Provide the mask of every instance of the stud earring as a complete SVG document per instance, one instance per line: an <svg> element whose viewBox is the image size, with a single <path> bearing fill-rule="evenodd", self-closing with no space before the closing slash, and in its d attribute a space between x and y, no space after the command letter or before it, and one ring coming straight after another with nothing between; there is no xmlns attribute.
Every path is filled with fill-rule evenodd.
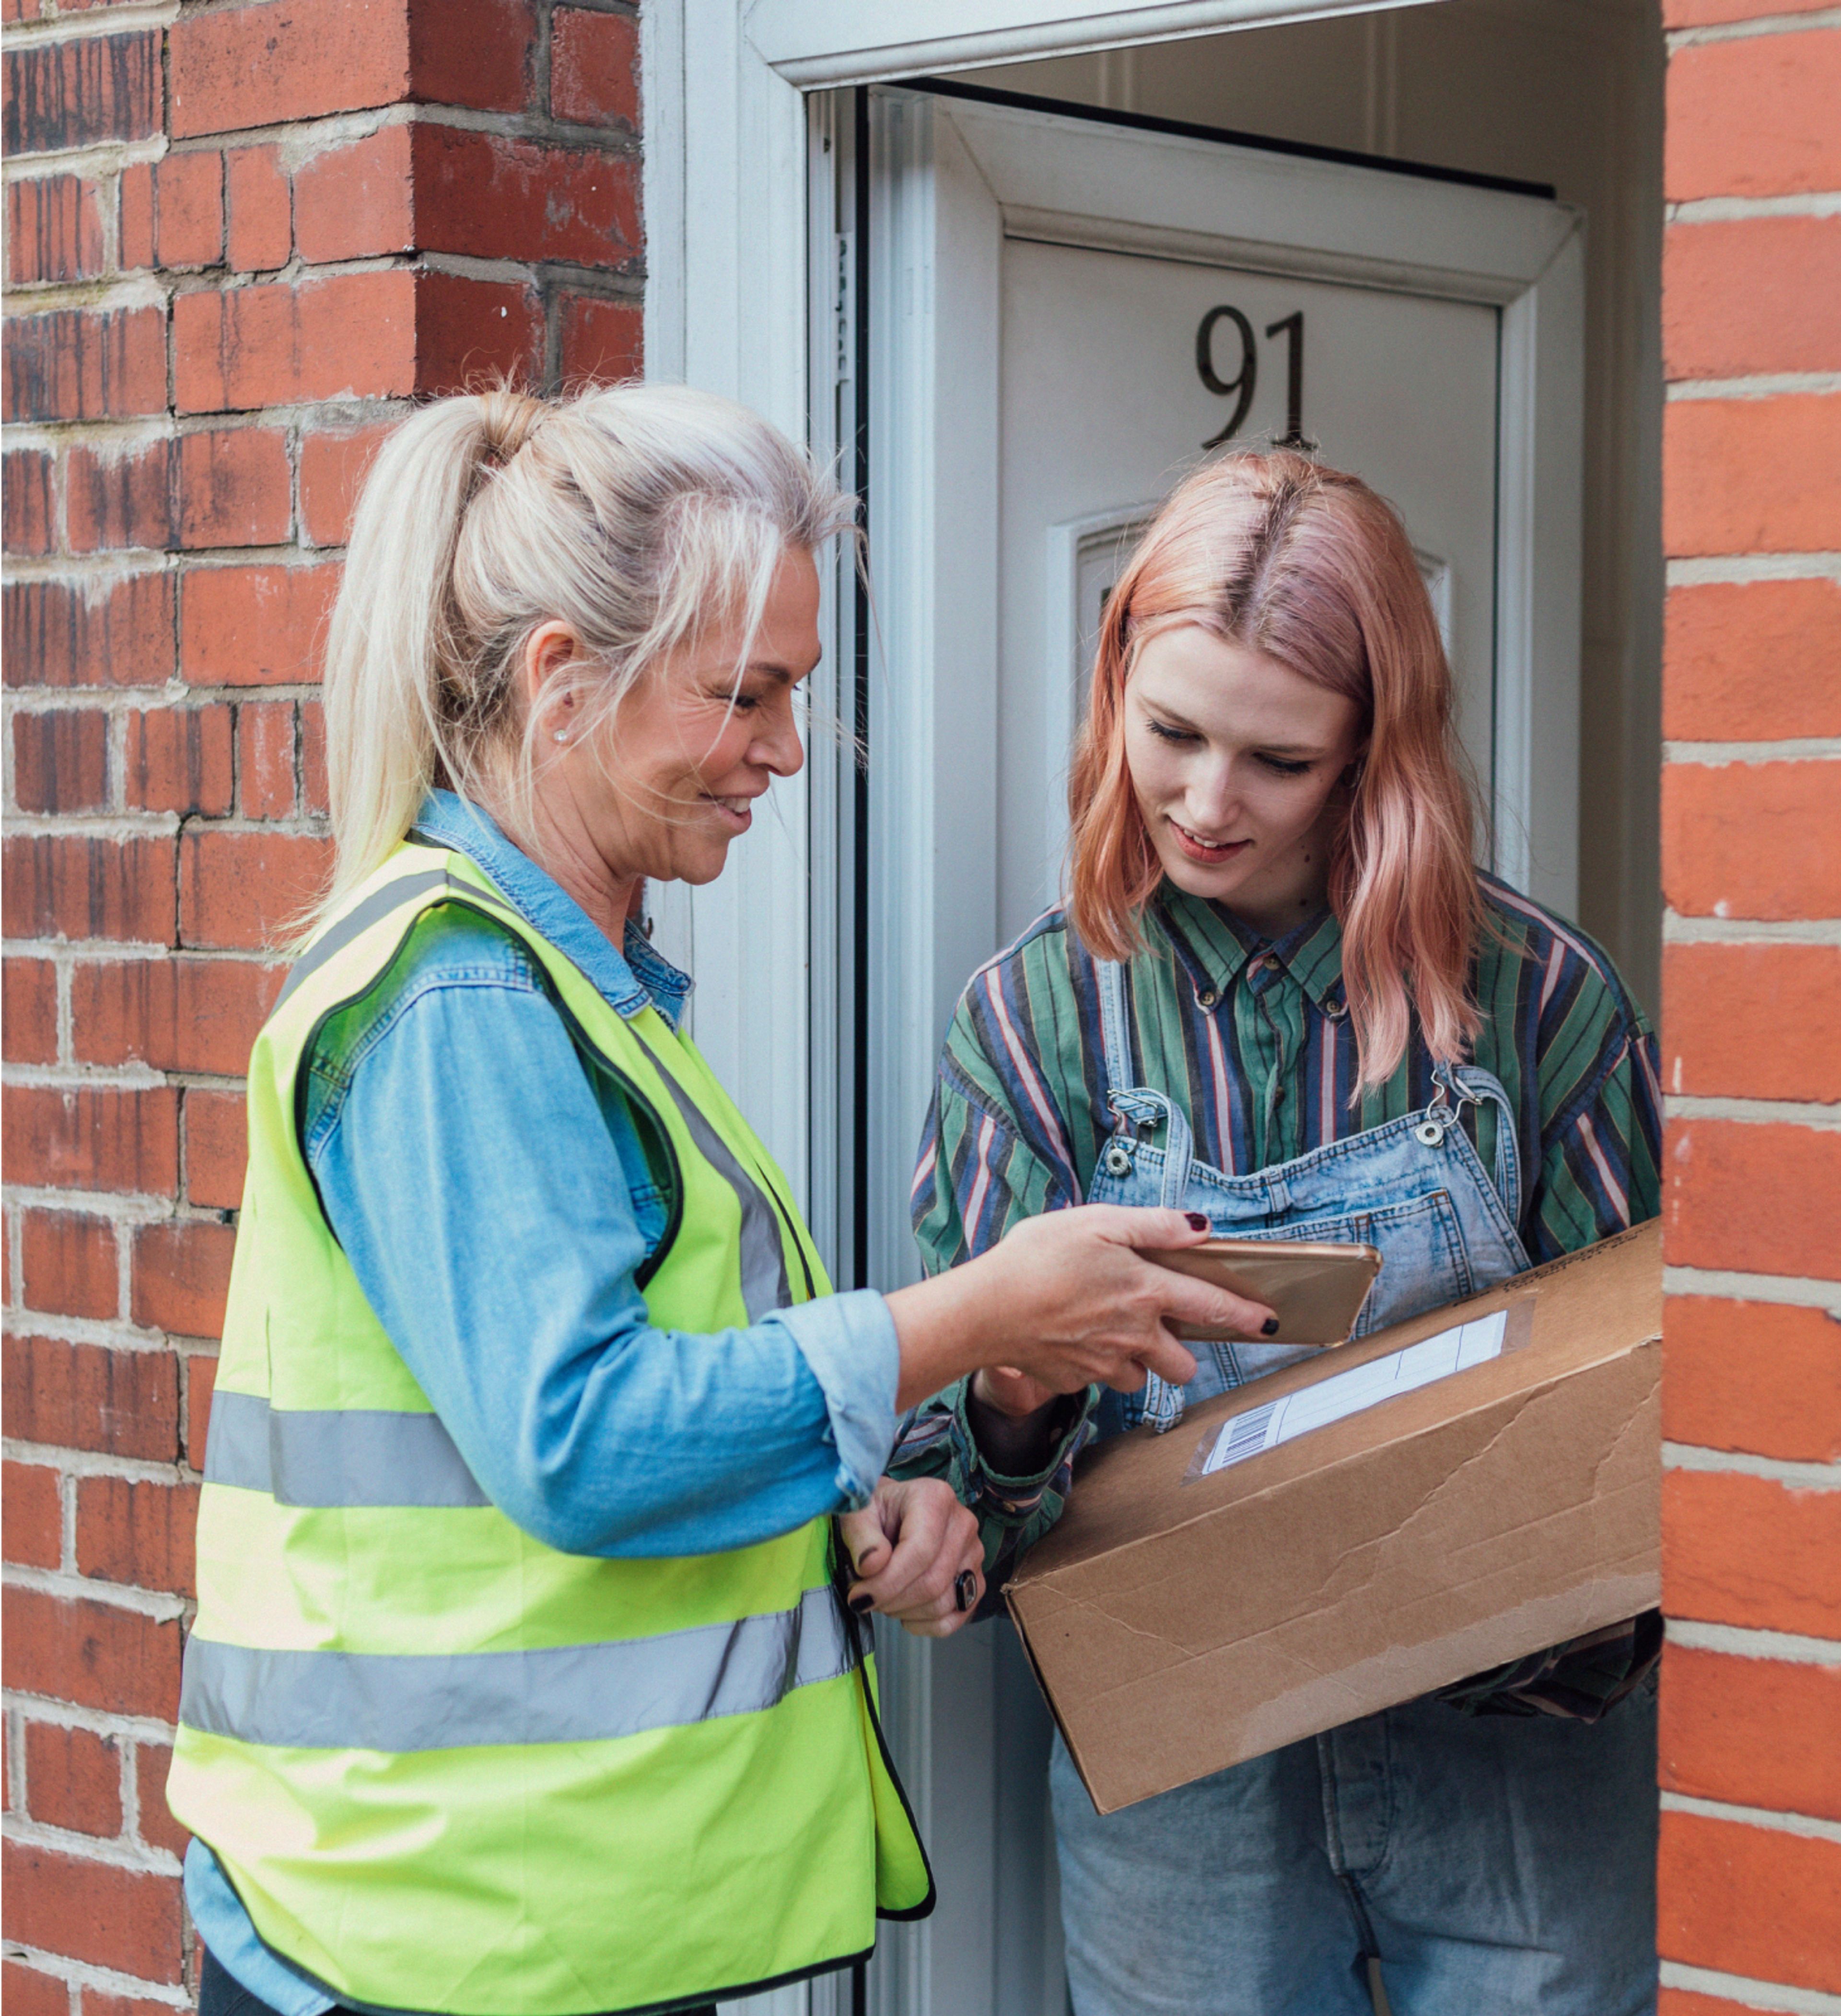
<svg viewBox="0 0 1841 2016"><path fill-rule="evenodd" d="M570 739L567 731L562 729L553 730L553 740L559 744L567 744Z"/></svg>

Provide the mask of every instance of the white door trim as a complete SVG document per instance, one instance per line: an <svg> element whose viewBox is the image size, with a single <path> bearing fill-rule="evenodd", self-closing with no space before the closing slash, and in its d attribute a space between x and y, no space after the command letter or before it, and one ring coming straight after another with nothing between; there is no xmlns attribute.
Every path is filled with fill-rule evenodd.
<svg viewBox="0 0 1841 2016"><path fill-rule="evenodd" d="M1163 5L1047 10L1036 0L881 0L872 7L859 0L755 0L747 9L748 39L762 59L788 81L805 88L889 79L958 67L1177 39L1235 29L1371 11L1425 0L1168 0Z"/></svg>

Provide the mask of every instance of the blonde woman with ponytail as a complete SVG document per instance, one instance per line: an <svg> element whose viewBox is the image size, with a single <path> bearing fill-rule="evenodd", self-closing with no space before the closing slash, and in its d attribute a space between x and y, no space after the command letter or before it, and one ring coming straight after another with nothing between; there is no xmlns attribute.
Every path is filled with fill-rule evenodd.
<svg viewBox="0 0 1841 2016"><path fill-rule="evenodd" d="M326 666L336 870L250 1064L250 1161L200 1500L198 1618L188 1643L170 1803L190 1833L186 1897L203 1940L202 2016L319 2016L332 2009L529 2016L690 2009L861 1959L877 1918L930 1910L932 1880L879 1733L865 1611L929 1634L957 1629L983 1592L977 1525L943 1483L884 1478L899 1409L998 1361L1058 1392L1191 1375L1173 1323L1260 1320L1268 1313L1151 1264L1134 1249L1193 1244L1205 1228L1180 1211L1095 1208L1041 1221L948 1280L833 1296L786 1181L683 1028L689 986L632 922L645 880L712 880L773 782L800 767L797 691L819 660L817 556L851 524L850 502L772 427L726 401L677 388L625 387L550 401L504 390L427 406L387 441L359 502Z"/></svg>
<svg viewBox="0 0 1841 2016"><path fill-rule="evenodd" d="M1095 1201L1194 1211L1223 1236L1373 1242L1385 1257L1361 1330L1456 1300L1657 1212L1659 1112L1652 1034L1607 958L1588 938L1475 866L1472 797L1454 728L1452 682L1430 603L1400 519L1360 481L1278 450L1206 464L1168 499L1109 596L1071 781L1071 895L972 978L949 1031L914 1193L916 1230L936 1279L988 1255L1017 1228ZM1050 1771L1073 2011L1086 2016L1364 2016L1375 1962L1395 2016L1632 2016L1653 2007L1654 1674L1660 1622L1653 1613L1100 1818L1057 1738ZM1025 1371L986 1368L924 1409L897 1456L899 1474L948 1480L979 1516L993 1586L1059 1514L1078 1450L1099 1435L1173 1426L1187 1406L1278 1368L1299 1354L1245 1330L1248 1342L1202 1346L1192 1379L1059 1399Z"/></svg>

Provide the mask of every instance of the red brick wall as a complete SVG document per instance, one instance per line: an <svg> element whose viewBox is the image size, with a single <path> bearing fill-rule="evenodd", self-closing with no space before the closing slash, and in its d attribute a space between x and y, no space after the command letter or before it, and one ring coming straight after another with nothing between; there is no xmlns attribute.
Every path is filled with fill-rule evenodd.
<svg viewBox="0 0 1841 2016"><path fill-rule="evenodd" d="M640 277L636 19L622 0L278 0L112 14L68 0L4 0L9 329L5 373L5 1964L8 2016L121 2016L186 2003L196 1967L178 1895L179 1837L161 1798L192 1579L192 1521L243 1153L240 1073L279 974L267 950L326 866L325 789L314 664L355 483L382 428L414 398L504 367L535 381L629 373L638 361Z"/></svg>
<svg viewBox="0 0 1841 2016"><path fill-rule="evenodd" d="M1664 1360L1664 1584L1670 1633L1663 1671L1662 2016L1719 2016L1738 2009L1841 2009L1841 33L1831 12L1805 21L1780 0L1665 0L1670 44L1666 140L1665 535L1669 571L1664 689L1665 1084L1670 1095L1664 1192L1670 1280Z"/></svg>

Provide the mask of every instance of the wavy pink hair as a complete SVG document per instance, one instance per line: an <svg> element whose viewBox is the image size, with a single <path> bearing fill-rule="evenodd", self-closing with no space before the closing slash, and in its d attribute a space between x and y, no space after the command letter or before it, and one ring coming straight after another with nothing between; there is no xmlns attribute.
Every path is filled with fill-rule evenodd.
<svg viewBox="0 0 1841 2016"><path fill-rule="evenodd" d="M1123 693L1144 643L1161 631L1193 623L1225 641L1258 651L1358 704L1364 750L1331 856L1328 895L1343 932L1343 980L1360 1057L1358 1093L1390 1077L1404 1052L1415 1013L1435 1059L1466 1055L1481 1022L1468 982L1484 911L1474 862L1475 795L1455 729L1451 676L1432 607L1403 527L1393 509L1359 478L1320 467L1295 452L1234 455L1205 465L1177 488L1144 535L1109 600L1070 776L1072 918L1085 942L1100 956L1124 960L1140 947L1140 920L1162 873L1139 812L1126 756Z"/></svg>

